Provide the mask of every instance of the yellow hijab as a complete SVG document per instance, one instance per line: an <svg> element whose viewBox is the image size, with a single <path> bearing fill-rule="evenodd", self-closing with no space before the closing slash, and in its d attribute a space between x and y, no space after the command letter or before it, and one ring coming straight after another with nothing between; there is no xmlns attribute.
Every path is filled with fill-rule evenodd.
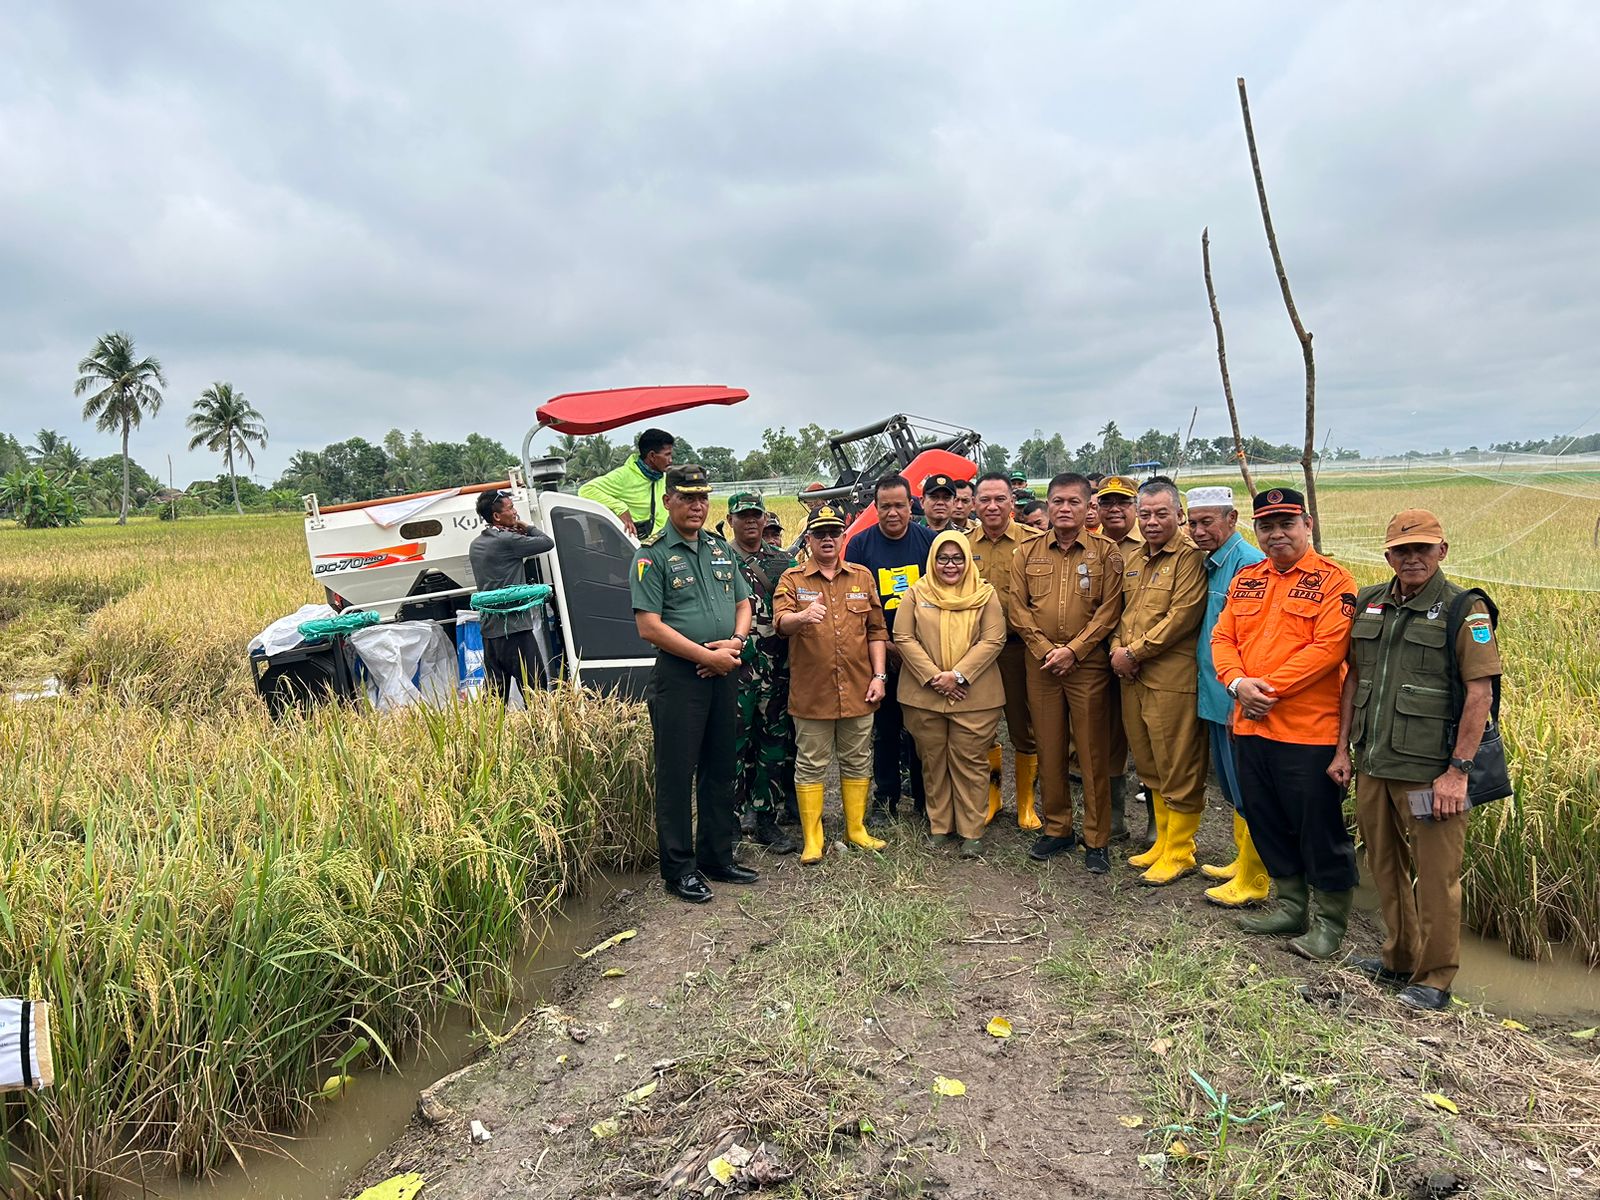
<svg viewBox="0 0 1600 1200"><path fill-rule="evenodd" d="M981 578L973 561L970 547L964 535L946 530L937 536L929 552L925 573L914 589L918 594L917 598L940 609L940 666L942 671L950 671L971 648L977 623L982 610L994 594L992 586ZM948 545L959 547L965 560L964 574L955 585L946 585L937 577L936 560L941 548Z"/></svg>

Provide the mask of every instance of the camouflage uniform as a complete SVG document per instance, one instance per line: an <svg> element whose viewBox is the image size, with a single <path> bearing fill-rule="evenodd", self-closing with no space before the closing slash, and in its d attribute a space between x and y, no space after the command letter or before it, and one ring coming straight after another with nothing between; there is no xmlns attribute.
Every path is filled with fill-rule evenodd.
<svg viewBox="0 0 1600 1200"><path fill-rule="evenodd" d="M736 747L736 802L742 812L747 807L759 820L773 815L775 804L794 797L795 730L788 711L789 673L787 640L778 635L774 626L773 597L780 576L797 561L783 549L765 544L748 553L734 545L735 555L751 587L756 616L739 675L738 712Z"/></svg>

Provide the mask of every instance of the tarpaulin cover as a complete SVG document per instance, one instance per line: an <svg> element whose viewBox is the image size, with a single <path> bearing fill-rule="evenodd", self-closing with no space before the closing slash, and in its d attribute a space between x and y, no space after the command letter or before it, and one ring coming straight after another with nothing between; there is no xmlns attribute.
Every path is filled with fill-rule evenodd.
<svg viewBox="0 0 1600 1200"><path fill-rule="evenodd" d="M639 387L563 394L550 399L535 411L539 423L563 433L576 435L595 434L660 415L709 404L731 405L748 398L748 391L717 385L684 385Z"/></svg>
<svg viewBox="0 0 1600 1200"><path fill-rule="evenodd" d="M440 709L456 695L457 664L454 646L442 627L430 621L412 621L372 626L349 635L349 640L368 673L368 699L381 711L422 703Z"/></svg>

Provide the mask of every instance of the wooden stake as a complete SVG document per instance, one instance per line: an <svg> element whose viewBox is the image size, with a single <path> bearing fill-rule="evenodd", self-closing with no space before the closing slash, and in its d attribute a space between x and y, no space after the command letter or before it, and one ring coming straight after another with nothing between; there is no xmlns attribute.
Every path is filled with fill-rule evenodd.
<svg viewBox="0 0 1600 1200"><path fill-rule="evenodd" d="M1317 518L1316 483L1312 467L1314 442L1315 406L1315 367L1312 346L1312 335L1304 327L1294 303L1278 246L1271 218L1250 115L1244 77L1238 77L1237 82L1250 159L1266 235L1282 295L1295 333L1301 345L1305 372L1305 438L1301 462L1304 478L1307 507L1313 523L1313 546L1320 553L1322 548L1321 525Z"/></svg>
<svg viewBox="0 0 1600 1200"><path fill-rule="evenodd" d="M1223 327L1212 278L1209 256L1209 228L1205 227L1202 234L1202 251L1204 275L1217 341L1217 351L1223 388L1234 440L1236 457L1247 493L1253 500L1256 490L1248 466L1227 364Z"/></svg>

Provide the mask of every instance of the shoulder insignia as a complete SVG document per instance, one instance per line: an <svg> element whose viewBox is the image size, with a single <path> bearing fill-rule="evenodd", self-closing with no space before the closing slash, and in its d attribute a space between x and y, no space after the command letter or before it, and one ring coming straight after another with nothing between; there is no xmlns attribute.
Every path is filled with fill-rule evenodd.
<svg viewBox="0 0 1600 1200"><path fill-rule="evenodd" d="M665 534L666 530L664 527L651 535L640 545L646 547L652 547L661 541Z"/></svg>

